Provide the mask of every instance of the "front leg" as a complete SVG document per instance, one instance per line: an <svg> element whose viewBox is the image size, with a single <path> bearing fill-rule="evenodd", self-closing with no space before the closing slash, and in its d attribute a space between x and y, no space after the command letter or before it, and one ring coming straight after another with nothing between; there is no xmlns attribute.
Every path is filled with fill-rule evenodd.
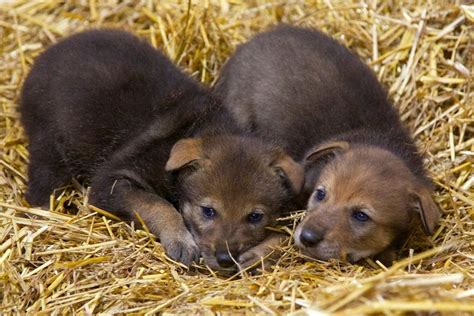
<svg viewBox="0 0 474 316"><path fill-rule="evenodd" d="M280 233L272 232L270 235L257 245L251 248L239 256L238 260L240 269L242 271L255 266L254 269L258 268L258 263L262 261L263 257L263 264L262 269L265 270L265 265L269 265L277 260L281 256L281 252L277 249L284 241L288 240L288 236Z"/></svg>
<svg viewBox="0 0 474 316"><path fill-rule="evenodd" d="M117 178L112 177L104 178L94 179L91 189L90 200L92 204L105 209L113 213L126 220L132 220L139 225L140 221L136 218L135 211L140 216L149 230L159 238L169 257L174 260L189 266L193 261L197 262L200 254L199 248L185 225L181 215L168 201L156 194L151 192L150 188L137 182L141 181L136 177L128 177Z"/></svg>

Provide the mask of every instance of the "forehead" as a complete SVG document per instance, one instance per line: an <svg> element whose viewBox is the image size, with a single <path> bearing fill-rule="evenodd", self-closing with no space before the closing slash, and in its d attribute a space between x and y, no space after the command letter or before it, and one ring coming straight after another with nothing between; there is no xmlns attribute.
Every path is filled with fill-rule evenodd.
<svg viewBox="0 0 474 316"><path fill-rule="evenodd" d="M323 171L321 175L321 182L331 191L331 195L340 202L351 202L373 207L382 207L389 204L401 204L406 197L407 187L410 181L413 177L408 169L399 158L388 152L376 149L364 149L356 151L354 150L335 158Z"/></svg>
<svg viewBox="0 0 474 316"><path fill-rule="evenodd" d="M285 194L283 187L277 176L272 170L270 165L273 153L272 148L256 141L245 141L238 139L223 139L223 143L215 144L211 149L206 152L210 162L200 173L196 180L199 184L200 195L204 195L221 204L227 208L241 208L246 206L253 207L257 204L272 206L283 198Z"/></svg>

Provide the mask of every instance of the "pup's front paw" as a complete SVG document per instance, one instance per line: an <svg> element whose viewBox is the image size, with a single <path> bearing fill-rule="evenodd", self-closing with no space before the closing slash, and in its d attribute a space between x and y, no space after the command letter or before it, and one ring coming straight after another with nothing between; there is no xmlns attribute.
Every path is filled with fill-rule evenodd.
<svg viewBox="0 0 474 316"><path fill-rule="evenodd" d="M238 260L241 271L244 270L249 269L248 271L254 274L259 267L263 270L268 270L271 265L278 259L281 254L280 250L276 249L283 241L287 239L285 235L278 233L271 233L264 241L243 253L239 256Z"/></svg>
<svg viewBox="0 0 474 316"><path fill-rule="evenodd" d="M272 250L266 247L255 246L247 251L240 255L238 259L239 265L241 271L249 269L249 272L253 273L257 268L261 266L262 258L269 254ZM267 262L269 265L269 261L266 257L263 261L265 270Z"/></svg>
<svg viewBox="0 0 474 316"><path fill-rule="evenodd" d="M180 231L175 231L161 234L160 237L161 242L165 249L168 256L175 261L180 262L187 266L190 266L192 262L198 262L200 254L200 250L191 234L188 230L185 229Z"/></svg>
<svg viewBox="0 0 474 316"><path fill-rule="evenodd" d="M271 266L281 254L280 251L273 249L267 245L257 245L240 255L238 259L239 265L241 271L246 270L252 274L256 274L257 269L265 270L269 270Z"/></svg>

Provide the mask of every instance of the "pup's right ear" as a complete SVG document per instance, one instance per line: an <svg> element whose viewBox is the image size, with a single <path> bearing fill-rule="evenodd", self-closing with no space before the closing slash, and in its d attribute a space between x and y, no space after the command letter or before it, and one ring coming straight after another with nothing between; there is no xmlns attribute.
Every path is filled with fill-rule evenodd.
<svg viewBox="0 0 474 316"><path fill-rule="evenodd" d="M432 235L434 232L437 223L441 215L440 211L437 205L434 201L431 195L431 190L423 185L419 185L413 192L415 199L415 209L419 214L424 231L428 235Z"/></svg>
<svg viewBox="0 0 474 316"><path fill-rule="evenodd" d="M310 162L308 163L315 162L321 160L327 160L331 157L336 155L337 153L342 152L349 150L350 146L348 142L344 141L336 141L324 143L318 146L309 152L305 158L305 162Z"/></svg>
<svg viewBox="0 0 474 316"><path fill-rule="evenodd" d="M186 138L180 140L176 143L171 150L170 155L165 167L165 171L173 171L200 160L204 159L202 139L198 138Z"/></svg>
<svg viewBox="0 0 474 316"><path fill-rule="evenodd" d="M288 182L294 194L299 194L301 191L304 184L304 168L300 164L296 162L287 154L281 153L277 159L272 162L272 166L277 174Z"/></svg>

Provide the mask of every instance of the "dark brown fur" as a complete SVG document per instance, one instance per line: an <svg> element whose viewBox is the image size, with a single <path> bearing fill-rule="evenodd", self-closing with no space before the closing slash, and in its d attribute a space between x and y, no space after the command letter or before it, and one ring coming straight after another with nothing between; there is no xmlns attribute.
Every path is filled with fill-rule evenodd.
<svg viewBox="0 0 474 316"><path fill-rule="evenodd" d="M136 211L152 232L158 236L171 258L188 264L197 259L201 249L207 263L213 268L222 269L215 259L218 251L227 251L223 244L229 245L235 258L259 244L268 234L264 225L272 225L275 217L288 203L294 193L299 191L303 181L303 170L278 147L247 136L236 125L228 113L208 91L180 71L164 56L149 45L128 33L112 30L84 32L70 37L46 50L36 61L23 87L20 110L30 144L29 187L25 197L32 205L45 205L54 189L68 183L71 177L76 177L91 185L90 203L121 216L125 220L136 220ZM250 223L247 216L257 208L265 214L261 223ZM214 207L217 214L216 219L204 219L201 206Z"/></svg>
<svg viewBox="0 0 474 316"><path fill-rule="evenodd" d="M287 150L295 159L304 161L306 177L303 201L308 201L308 212L295 234L296 244L312 257L323 259L347 257L354 261L364 257L385 252L396 246L421 219L426 232L432 233L439 216L438 210L431 197L431 184L424 171L421 157L409 135L401 123L397 112L388 101L386 94L371 71L355 56L335 41L317 31L286 26L282 26L271 31L257 35L254 39L239 47L225 66L215 89L241 126L261 137L275 140ZM360 222L355 217L358 212L363 212L370 217L369 221ZM320 201L315 198L318 187L325 190L327 196Z"/></svg>

